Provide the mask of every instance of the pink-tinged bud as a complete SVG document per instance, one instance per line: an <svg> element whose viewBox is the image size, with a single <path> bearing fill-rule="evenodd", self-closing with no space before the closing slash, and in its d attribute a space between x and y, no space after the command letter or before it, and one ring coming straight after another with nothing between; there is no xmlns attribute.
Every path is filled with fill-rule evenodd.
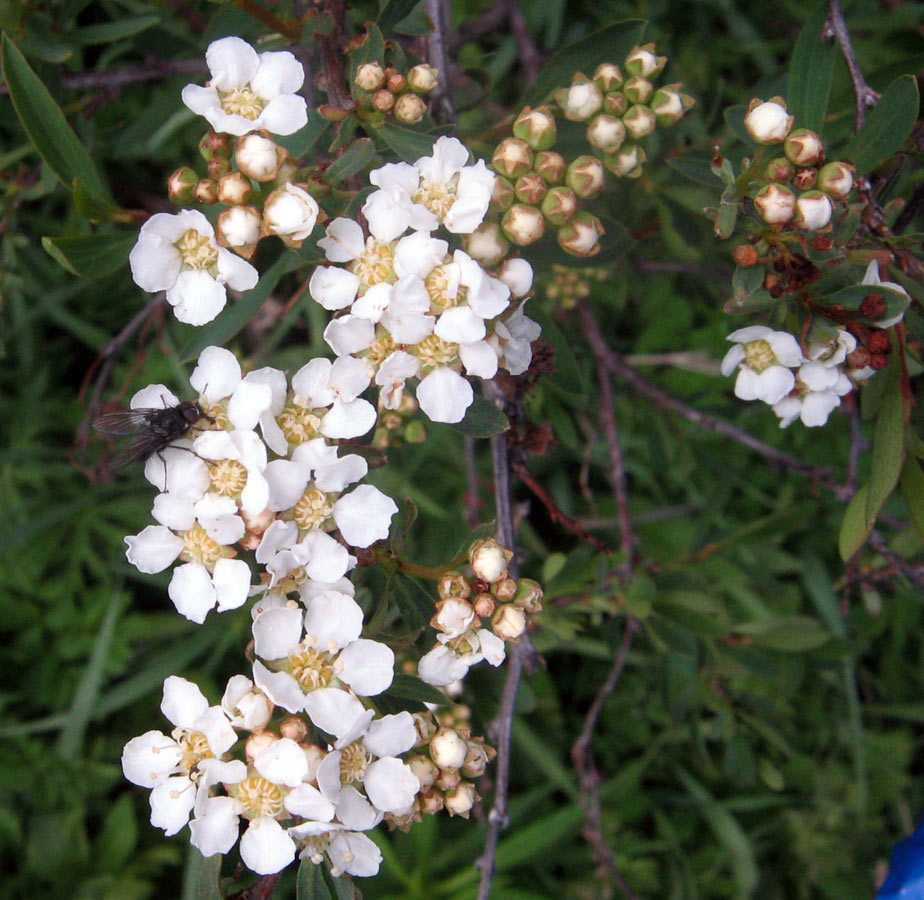
<svg viewBox="0 0 924 900"><path fill-rule="evenodd" d="M613 153L617 151L626 139L626 127L621 119L605 114L599 114L589 124L587 130L587 140L593 146L607 153Z"/></svg>
<svg viewBox="0 0 924 900"><path fill-rule="evenodd" d="M466 252L474 259L482 264L486 268L492 268L500 262L510 249L510 245L504 238L500 226L496 223L488 222L482 224L470 235L463 237L463 245Z"/></svg>
<svg viewBox="0 0 924 900"><path fill-rule="evenodd" d="M438 584L437 589L440 597L444 599L467 599L471 593L471 586L466 578L462 575L458 573L446 573L441 578Z"/></svg>
<svg viewBox="0 0 924 900"><path fill-rule="evenodd" d="M396 71L389 69L386 74L386 88L397 95L406 90L408 84L406 76Z"/></svg>
<svg viewBox="0 0 924 900"><path fill-rule="evenodd" d="M413 67L408 73L408 84L411 90L423 94L428 93L436 88L438 84L438 77L439 73L437 69L427 64L420 64Z"/></svg>
<svg viewBox="0 0 924 900"><path fill-rule="evenodd" d="M337 122L344 120L355 111L355 104L351 104L348 108L329 104L324 104L317 108L319 113L325 120Z"/></svg>
<svg viewBox="0 0 924 900"><path fill-rule="evenodd" d="M404 124L411 125L417 124L422 121L427 111L426 103L417 95L412 93L408 93L400 96L395 103L394 114L397 119Z"/></svg>
<svg viewBox="0 0 924 900"><path fill-rule="evenodd" d="M766 166L764 172L765 176L771 181L784 184L789 183L795 173L793 165L784 157L779 157L770 161Z"/></svg>
<svg viewBox="0 0 924 900"><path fill-rule="evenodd" d="M846 200L853 188L855 167L845 162L839 161L834 161L823 166L818 173L817 188L823 191L835 200Z"/></svg>
<svg viewBox="0 0 924 900"><path fill-rule="evenodd" d="M422 815L434 815L440 812L444 809L444 800L442 791L435 787L431 787L419 795L416 802Z"/></svg>
<svg viewBox="0 0 924 900"><path fill-rule="evenodd" d="M499 175L495 178L491 201L491 208L499 212L504 212L511 206L515 199L515 194L513 185L507 179Z"/></svg>
<svg viewBox="0 0 924 900"><path fill-rule="evenodd" d="M476 578L488 584L492 584L506 577L508 565L513 556L512 551L502 546L494 537L474 543L469 552L471 566L475 574Z"/></svg>
<svg viewBox="0 0 924 900"><path fill-rule="evenodd" d="M539 240L543 235L545 228L544 222L541 212L534 207L518 203L512 206L505 214L501 222L501 226L505 236L518 246L525 246Z"/></svg>
<svg viewBox="0 0 924 900"><path fill-rule="evenodd" d="M585 199L595 197L602 191L605 181L605 174L603 165L597 158L587 155L576 158L569 166L566 175L566 183L578 197Z"/></svg>
<svg viewBox="0 0 924 900"><path fill-rule="evenodd" d="M359 65L356 70L354 77L354 82L360 90L370 93L381 89L385 82L385 72L381 65L377 62L370 62Z"/></svg>
<svg viewBox="0 0 924 900"><path fill-rule="evenodd" d="M448 598L437 601L435 614L431 619L429 623L432 628L452 637L459 636L467 630L474 620L474 614L472 606L467 600L460 598Z"/></svg>
<svg viewBox="0 0 924 900"><path fill-rule="evenodd" d="M387 89L383 89L376 92L372 98L372 104L373 108L380 112L387 114L393 110L395 105L395 95Z"/></svg>
<svg viewBox="0 0 924 900"><path fill-rule="evenodd" d="M541 151L535 155L533 163L535 172L541 176L548 184L559 184L563 179L567 169L567 163L562 155L553 151Z"/></svg>
<svg viewBox="0 0 924 900"><path fill-rule="evenodd" d="M527 613L532 614L540 612L542 608L543 589L539 583L531 579L523 578L518 581L518 589L513 601L519 606L523 607Z"/></svg>
<svg viewBox="0 0 924 900"><path fill-rule="evenodd" d="M215 155L207 163L206 171L207 177L217 181L220 177L230 172L231 168L230 160L228 157Z"/></svg>
<svg viewBox="0 0 924 900"><path fill-rule="evenodd" d="M818 175L818 169L809 167L807 168L800 168L795 170L791 183L794 188L800 191L810 190L816 186Z"/></svg>
<svg viewBox="0 0 924 900"><path fill-rule="evenodd" d="M796 210L793 221L796 226L805 231L815 231L826 226L830 222L833 212L833 204L828 195L818 190L814 190L803 193L799 196L796 203Z"/></svg>
<svg viewBox="0 0 924 900"><path fill-rule="evenodd" d="M222 176L218 182L218 201L229 206L246 205L250 199L252 194L252 186L250 180L238 170Z"/></svg>
<svg viewBox="0 0 924 900"><path fill-rule="evenodd" d="M517 641L526 630L526 616L523 608L510 604L505 604L498 609L492 619L492 629L496 635L505 641Z"/></svg>
<svg viewBox="0 0 924 900"><path fill-rule="evenodd" d="M414 775L418 778L422 790L426 790L432 786L439 774L439 769L433 761L421 755L415 755L407 761Z"/></svg>
<svg viewBox="0 0 924 900"><path fill-rule="evenodd" d="M308 731L308 726L302 717L291 715L284 718L279 725L279 732L281 737L287 738L299 743L306 739Z"/></svg>
<svg viewBox="0 0 924 900"><path fill-rule="evenodd" d="M448 728L441 728L430 740L429 749L432 760L440 769L458 769L464 764L468 749L466 742L455 730Z"/></svg>
<svg viewBox="0 0 924 900"><path fill-rule="evenodd" d="M622 90L623 93L632 104L645 104L652 95L654 88L650 81L641 76L632 76L626 82Z"/></svg>
<svg viewBox="0 0 924 900"><path fill-rule="evenodd" d="M598 67L594 74L593 79L604 93L608 93L616 90L622 86L624 78L620 67L612 63L602 63Z"/></svg>
<svg viewBox="0 0 924 900"><path fill-rule="evenodd" d="M301 185L287 184L273 191L265 201L263 213L265 234L280 237L289 248L298 248L311 233L317 222L320 210L316 200Z"/></svg>
<svg viewBox="0 0 924 900"><path fill-rule="evenodd" d="M593 256L600 252L599 237L604 234L605 230L597 217L583 211L575 214L567 224L558 229L557 238L559 245L569 254L580 257L588 257Z"/></svg>
<svg viewBox="0 0 924 900"><path fill-rule="evenodd" d="M769 225L782 225L788 223L794 216L796 209L796 197L792 190L785 186L775 183L771 183L760 190L754 199L754 203L760 216Z"/></svg>
<svg viewBox="0 0 924 900"><path fill-rule="evenodd" d="M782 98L774 98L769 101L763 102L754 98L750 103L744 121L745 128L755 141L762 144L770 144L782 142L792 129L794 118L788 114L785 102Z"/></svg>
<svg viewBox="0 0 924 900"><path fill-rule="evenodd" d="M496 599L490 594L486 592L482 592L475 596L472 604L475 615L480 619L490 618L496 609L497 605Z"/></svg>
<svg viewBox="0 0 924 900"><path fill-rule="evenodd" d="M820 166L824 160L824 143L818 134L808 129L796 129L787 136L784 142L784 153L789 160L797 166Z"/></svg>
<svg viewBox="0 0 924 900"><path fill-rule="evenodd" d="M269 731L263 731L251 735L247 740L245 746L245 757L252 763L261 751L271 746L279 740L279 736Z"/></svg>
<svg viewBox="0 0 924 900"><path fill-rule="evenodd" d="M603 103L603 94L598 84L577 73L570 88L557 91L556 98L566 118L573 121L586 121L599 111Z"/></svg>
<svg viewBox="0 0 924 900"><path fill-rule="evenodd" d="M276 178L281 164L286 155L284 150L268 137L261 133L253 132L238 138L235 157L239 169L247 176L259 182L269 182Z"/></svg>
<svg viewBox="0 0 924 900"><path fill-rule="evenodd" d="M499 173L510 179L515 179L530 170L533 160L532 152L529 146L524 140L517 138L507 138L498 145L492 157L492 166Z"/></svg>
<svg viewBox="0 0 924 900"><path fill-rule="evenodd" d="M625 67L628 74L648 78L659 74L667 63L667 57L655 55L655 43L648 43L644 45L635 47L626 58Z"/></svg>
<svg viewBox="0 0 924 900"><path fill-rule="evenodd" d="M476 740L470 739L467 743L468 750L465 761L460 770L460 774L466 778L472 779L481 777L484 773L488 763L493 756L484 745L481 739Z"/></svg>
<svg viewBox="0 0 924 900"><path fill-rule="evenodd" d="M652 110L646 106L640 105L631 106L622 119L629 137L634 141L638 141L654 132L657 125L657 119Z"/></svg>
<svg viewBox="0 0 924 900"><path fill-rule="evenodd" d="M467 819L477 799L475 787L471 782L462 782L453 790L445 794L444 807L449 816L460 816Z"/></svg>
<svg viewBox="0 0 924 900"><path fill-rule="evenodd" d="M198 176L192 168L184 166L174 172L167 181L168 195L171 201L177 204L184 204L192 202L194 189L199 180Z"/></svg>
<svg viewBox="0 0 924 900"><path fill-rule="evenodd" d="M528 173L521 176L516 180L515 187L515 195L518 200L532 206L538 206L541 202L547 191L547 186L545 181L536 173Z"/></svg>
<svg viewBox="0 0 924 900"><path fill-rule="evenodd" d="M618 117L622 117L629 107L629 102L625 95L619 91L615 93L607 94L604 99L602 110L605 114Z"/></svg>
<svg viewBox="0 0 924 900"><path fill-rule="evenodd" d="M554 145L557 137L557 128L555 118L547 107L540 107L536 109L525 107L517 117L512 129L514 136L526 142L532 150L537 151L547 150Z"/></svg>
<svg viewBox="0 0 924 900"><path fill-rule="evenodd" d="M229 158L231 153L231 139L229 135L222 133L218 133L210 131L203 136L199 143L199 151L203 158L208 162L215 156Z"/></svg>
<svg viewBox="0 0 924 900"><path fill-rule="evenodd" d="M193 199L197 202L203 204L213 204L217 202L217 182L212 179L201 179L196 185L193 190Z"/></svg>
<svg viewBox="0 0 924 900"><path fill-rule="evenodd" d="M493 584L491 590L492 594L501 602L506 602L512 600L516 594L517 590L517 582L510 577L506 577Z"/></svg>
<svg viewBox="0 0 924 900"><path fill-rule="evenodd" d="M461 772L457 769L445 769L440 771L435 782L435 786L444 792L455 790L462 781Z"/></svg>
<svg viewBox="0 0 924 900"><path fill-rule="evenodd" d="M642 174L643 166L646 156L644 150L636 143L624 144L615 154L607 154L604 159L604 164L607 170L617 177L637 178Z"/></svg>
<svg viewBox="0 0 924 900"><path fill-rule="evenodd" d="M569 221L578 210L578 202L574 193L570 188L563 186L558 186L550 189L543 200L541 206L541 210L544 216L549 223L556 226L562 225Z"/></svg>
<svg viewBox="0 0 924 900"><path fill-rule="evenodd" d="M251 258L261 235L261 227L262 221L259 211L252 207L235 206L223 211L219 216L216 225L216 238L219 245L230 248L246 259Z"/></svg>
<svg viewBox="0 0 924 900"><path fill-rule="evenodd" d="M695 106L695 100L691 95L679 93L680 84L662 87L655 92L649 104L657 119L658 123L663 126L668 126L680 120L687 111Z"/></svg>

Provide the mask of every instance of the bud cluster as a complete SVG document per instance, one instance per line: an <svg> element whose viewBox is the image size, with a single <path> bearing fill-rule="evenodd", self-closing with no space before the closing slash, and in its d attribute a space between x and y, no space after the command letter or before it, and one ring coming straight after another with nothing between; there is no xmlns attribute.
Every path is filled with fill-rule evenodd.
<svg viewBox="0 0 924 900"><path fill-rule="evenodd" d="M384 404L385 397L380 393L378 404L378 416L372 440L372 446L382 449L402 446L408 443L423 443L427 438L426 427L418 414L420 407L415 398L408 393L403 393L395 409L389 409Z"/></svg>
<svg viewBox="0 0 924 900"><path fill-rule="evenodd" d="M574 269L559 265L552 265L550 274L543 285L543 290L546 297L556 302L558 306L566 310L574 308L580 300L589 296L594 282L604 282L610 275L610 270L606 267L598 267Z"/></svg>
<svg viewBox="0 0 924 900"><path fill-rule="evenodd" d="M384 67L377 62L368 62L357 66L353 78L360 110L377 118L393 115L401 124L412 125L418 124L426 115L427 105L423 97L433 91L438 85L438 70L427 64L420 64L413 67L405 75L392 66Z"/></svg>

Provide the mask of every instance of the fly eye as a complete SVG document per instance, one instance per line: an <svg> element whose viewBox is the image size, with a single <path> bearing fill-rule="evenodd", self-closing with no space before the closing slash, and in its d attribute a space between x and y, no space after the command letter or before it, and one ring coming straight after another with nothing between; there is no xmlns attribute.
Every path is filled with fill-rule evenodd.
<svg viewBox="0 0 924 900"><path fill-rule="evenodd" d="M183 417L189 425L193 425L202 417L202 413L198 404L192 403L187 404L183 404L182 411Z"/></svg>

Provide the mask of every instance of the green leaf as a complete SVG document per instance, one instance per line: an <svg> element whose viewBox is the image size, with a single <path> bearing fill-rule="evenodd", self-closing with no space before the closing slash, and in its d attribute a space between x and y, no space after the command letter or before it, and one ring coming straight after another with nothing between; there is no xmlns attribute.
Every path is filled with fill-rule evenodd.
<svg viewBox="0 0 924 900"><path fill-rule="evenodd" d="M196 848L188 846L186 864L183 877L183 889L182 900L223 900L223 895L220 889L221 868L223 855L216 854L207 858L202 856Z"/></svg>
<svg viewBox="0 0 924 900"><path fill-rule="evenodd" d="M412 13L422 0L387 0L381 6L377 21L378 27L383 34L390 34L396 25Z"/></svg>
<svg viewBox="0 0 924 900"><path fill-rule="evenodd" d="M94 858L96 866L103 871L118 873L132 858L138 839L138 826L131 795L123 792L107 812L102 829L94 842Z"/></svg>
<svg viewBox="0 0 924 900"><path fill-rule="evenodd" d="M840 556L844 562L848 562L867 540L871 527L866 522L866 509L868 493L868 485L862 485L847 505L839 533L838 544Z"/></svg>
<svg viewBox="0 0 924 900"><path fill-rule="evenodd" d="M372 160L375 155L375 145L369 138L359 138L339 157L326 169L322 176L322 180L328 184L336 184L364 169Z"/></svg>
<svg viewBox="0 0 924 900"><path fill-rule="evenodd" d="M61 110L14 43L4 33L0 47L0 65L19 119L35 148L61 182L69 189L73 188L75 179L79 179L90 193L104 202L110 201L109 189L103 182L88 153L67 122Z"/></svg>
<svg viewBox="0 0 924 900"><path fill-rule="evenodd" d="M434 703L438 705L446 704L446 696L434 687L428 684L417 677L407 674L399 673L394 676L392 684L388 689L386 693L392 696L424 703Z"/></svg>
<svg viewBox="0 0 924 900"><path fill-rule="evenodd" d="M315 145L331 125L330 121L324 118L314 109L309 108L307 124L303 128L291 135L274 137L275 142L288 151L293 158L297 160L305 156L310 149Z"/></svg>
<svg viewBox="0 0 924 900"><path fill-rule="evenodd" d="M895 79L884 92L878 104L869 114L864 125L848 144L843 156L855 165L860 175L867 174L898 150L908 137L917 119L919 107L918 89L915 76L908 74Z"/></svg>
<svg viewBox="0 0 924 900"><path fill-rule="evenodd" d="M909 455L906 461L902 472L900 486L902 495L905 501L913 526L924 539L924 474L914 456Z"/></svg>
<svg viewBox="0 0 924 900"><path fill-rule="evenodd" d="M430 155L437 136L421 132L395 123L386 119L380 126L374 129L374 134L378 135L392 151L404 161L412 163L421 157Z"/></svg>
<svg viewBox="0 0 924 900"><path fill-rule="evenodd" d="M575 73L581 70L588 77L592 76L597 66L604 62L612 62L622 66L626 57L639 42L646 23L642 20L633 19L620 22L599 30L559 50L544 67L536 80L523 97L523 105L536 106L545 100L558 88L569 86Z"/></svg>
<svg viewBox="0 0 924 900"><path fill-rule="evenodd" d="M807 20L795 43L789 69L787 95L787 106L795 121L795 128L807 128L822 133L832 83L835 48L833 40L822 40L828 16L827 3L817 9Z"/></svg>
<svg viewBox="0 0 924 900"><path fill-rule="evenodd" d="M75 209L81 217L91 222L100 223L112 221L117 208L113 203L91 192L80 178L75 178L73 184L73 194Z"/></svg>
<svg viewBox="0 0 924 900"><path fill-rule="evenodd" d="M465 416L459 423L448 423L449 427L471 437L485 438L505 432L509 427L509 422L505 414L492 403L484 397L476 396L474 401L466 412Z"/></svg>
<svg viewBox="0 0 924 900"><path fill-rule="evenodd" d="M831 635L818 620L809 616L794 615L777 617L737 625L732 628L734 633L750 637L755 645L776 651L796 653L811 650L823 645L831 640Z"/></svg>
<svg viewBox="0 0 924 900"><path fill-rule="evenodd" d="M889 370L889 381L877 419L874 432L869 485L865 511L867 528L871 528L884 504L894 489L901 473L904 450L904 401L901 388L899 352L893 352Z"/></svg>
<svg viewBox="0 0 924 900"><path fill-rule="evenodd" d="M871 285L855 284L819 298L819 302L826 307L840 307L848 311L857 312L865 298L872 293L882 295L886 306L886 311L877 319L885 320L902 314L907 308L909 304L909 298L905 293L882 285ZM874 324L877 320L866 317L860 315L853 317L855 321L867 324Z"/></svg>
<svg viewBox="0 0 924 900"><path fill-rule="evenodd" d="M313 863L307 859L303 859L299 865L297 874L295 900L336 900L325 879L322 867Z"/></svg>
<svg viewBox="0 0 924 900"><path fill-rule="evenodd" d="M363 44L350 54L350 64L353 70L360 65L369 62L378 62L384 66L385 58L385 43L382 31L374 22L366 22L366 36ZM356 96L362 96L363 92L353 84L352 88Z"/></svg>
<svg viewBox="0 0 924 900"><path fill-rule="evenodd" d="M137 240L137 232L114 232L110 233L62 237L42 236L42 245L48 254L67 270L78 276L90 278L99 278L113 273L127 263L130 252Z"/></svg>
<svg viewBox="0 0 924 900"><path fill-rule="evenodd" d="M572 344L562 332L555 321L543 308L536 304L530 310L530 317L542 327L542 337L551 343L555 352L555 386L573 395L577 398L582 398L587 389L583 369L579 364L572 348Z"/></svg>
<svg viewBox="0 0 924 900"><path fill-rule="evenodd" d="M93 25L79 27L69 32L68 37L77 43L87 45L108 43L135 35L161 22L161 16L151 14L132 17L121 18L116 21Z"/></svg>
<svg viewBox="0 0 924 900"><path fill-rule="evenodd" d="M654 603L656 592L655 581L645 573L640 573L635 577L630 585L625 598L624 609L635 618L644 619L650 615Z"/></svg>
<svg viewBox="0 0 924 900"><path fill-rule="evenodd" d="M393 602L410 628L423 628L435 612L435 600L413 579L399 572L395 572L389 577L386 589L389 600Z"/></svg>

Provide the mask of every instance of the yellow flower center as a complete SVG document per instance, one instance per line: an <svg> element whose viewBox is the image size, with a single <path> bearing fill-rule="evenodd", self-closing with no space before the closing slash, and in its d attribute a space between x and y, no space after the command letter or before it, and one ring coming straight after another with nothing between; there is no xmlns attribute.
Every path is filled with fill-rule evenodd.
<svg viewBox="0 0 924 900"><path fill-rule="evenodd" d="M346 784L359 782L364 776L367 764L371 761L371 755L367 754L359 742L354 742L341 751L340 771L341 783Z"/></svg>
<svg viewBox="0 0 924 900"><path fill-rule="evenodd" d="M222 548L205 530L200 524L196 523L192 529L182 533L184 548L179 556L187 562L198 562L211 569L222 556Z"/></svg>
<svg viewBox="0 0 924 900"><path fill-rule="evenodd" d="M227 113L239 115L250 120L255 120L262 114L265 104L264 100L253 92L249 87L240 87L227 92L218 92L222 109Z"/></svg>
<svg viewBox="0 0 924 900"><path fill-rule="evenodd" d="M315 835L309 835L299 840L298 845L300 849L300 858L309 860L315 864L319 864L324 860L325 854L330 842L330 833Z"/></svg>
<svg viewBox="0 0 924 900"><path fill-rule="evenodd" d="M754 371L760 373L772 366L778 364L773 350L770 344L766 340L760 339L749 342L744 345L745 355L745 365Z"/></svg>
<svg viewBox="0 0 924 900"><path fill-rule="evenodd" d="M418 188L414 195L414 202L423 205L441 220L443 219L456 199L456 186L459 178L458 173L452 177L448 183L432 182L425 178L421 177Z"/></svg>
<svg viewBox="0 0 924 900"><path fill-rule="evenodd" d="M178 741L183 752L180 764L184 771L188 773L202 760L208 758L214 758L206 736L200 732L191 731L185 733Z"/></svg>
<svg viewBox="0 0 924 900"><path fill-rule="evenodd" d="M304 690L309 691L328 685L334 678L334 671L331 659L327 654L314 648L306 648L290 658L290 672Z"/></svg>
<svg viewBox="0 0 924 900"><path fill-rule="evenodd" d="M196 430L200 431L209 430L230 430L230 422L227 416L226 410L220 405L216 404L208 406L200 400L199 405L203 412L203 418L198 421L195 425Z"/></svg>
<svg viewBox="0 0 924 900"><path fill-rule="evenodd" d="M459 305L464 298L466 289L460 285L456 285L456 296L451 296L452 281L447 267L442 265L434 268L425 280L425 285L430 296L432 305L431 312L438 314L448 308Z"/></svg>
<svg viewBox="0 0 924 900"><path fill-rule="evenodd" d="M224 496L239 497L247 482L247 469L237 460L225 459L213 464L210 469L211 486L213 491Z"/></svg>
<svg viewBox="0 0 924 900"><path fill-rule="evenodd" d="M371 237L367 239L365 254L351 264L350 268L353 273L359 277L363 285L370 287L376 284L393 281L396 277L394 266L394 243L382 243Z"/></svg>
<svg viewBox="0 0 924 900"><path fill-rule="evenodd" d="M394 351L396 346L393 338L388 334L383 332L383 338L374 341L366 351L369 359L378 366L382 364L387 357Z"/></svg>
<svg viewBox="0 0 924 900"><path fill-rule="evenodd" d="M249 818L257 818L262 816L277 817L284 811L284 799L285 793L283 788L270 782L258 774L252 774L248 778L231 788L233 794L243 807L244 815Z"/></svg>
<svg viewBox="0 0 924 900"><path fill-rule="evenodd" d="M319 435L321 419L314 411L295 405L286 407L277 419L279 425L288 442L297 445L315 438Z"/></svg>
<svg viewBox="0 0 924 900"><path fill-rule="evenodd" d="M325 493L316 488L308 488L293 507L293 520L302 530L310 530L318 528L331 514L333 510L333 504Z"/></svg>
<svg viewBox="0 0 924 900"><path fill-rule="evenodd" d="M457 357L458 345L454 343L448 342L434 334L429 336L419 343L416 348L416 353L423 366L435 366L449 363Z"/></svg>
<svg viewBox="0 0 924 900"><path fill-rule="evenodd" d="M181 255L185 266L192 269L208 269L217 263L218 257L218 250L209 236L202 234L194 229L188 229L175 244Z"/></svg>

